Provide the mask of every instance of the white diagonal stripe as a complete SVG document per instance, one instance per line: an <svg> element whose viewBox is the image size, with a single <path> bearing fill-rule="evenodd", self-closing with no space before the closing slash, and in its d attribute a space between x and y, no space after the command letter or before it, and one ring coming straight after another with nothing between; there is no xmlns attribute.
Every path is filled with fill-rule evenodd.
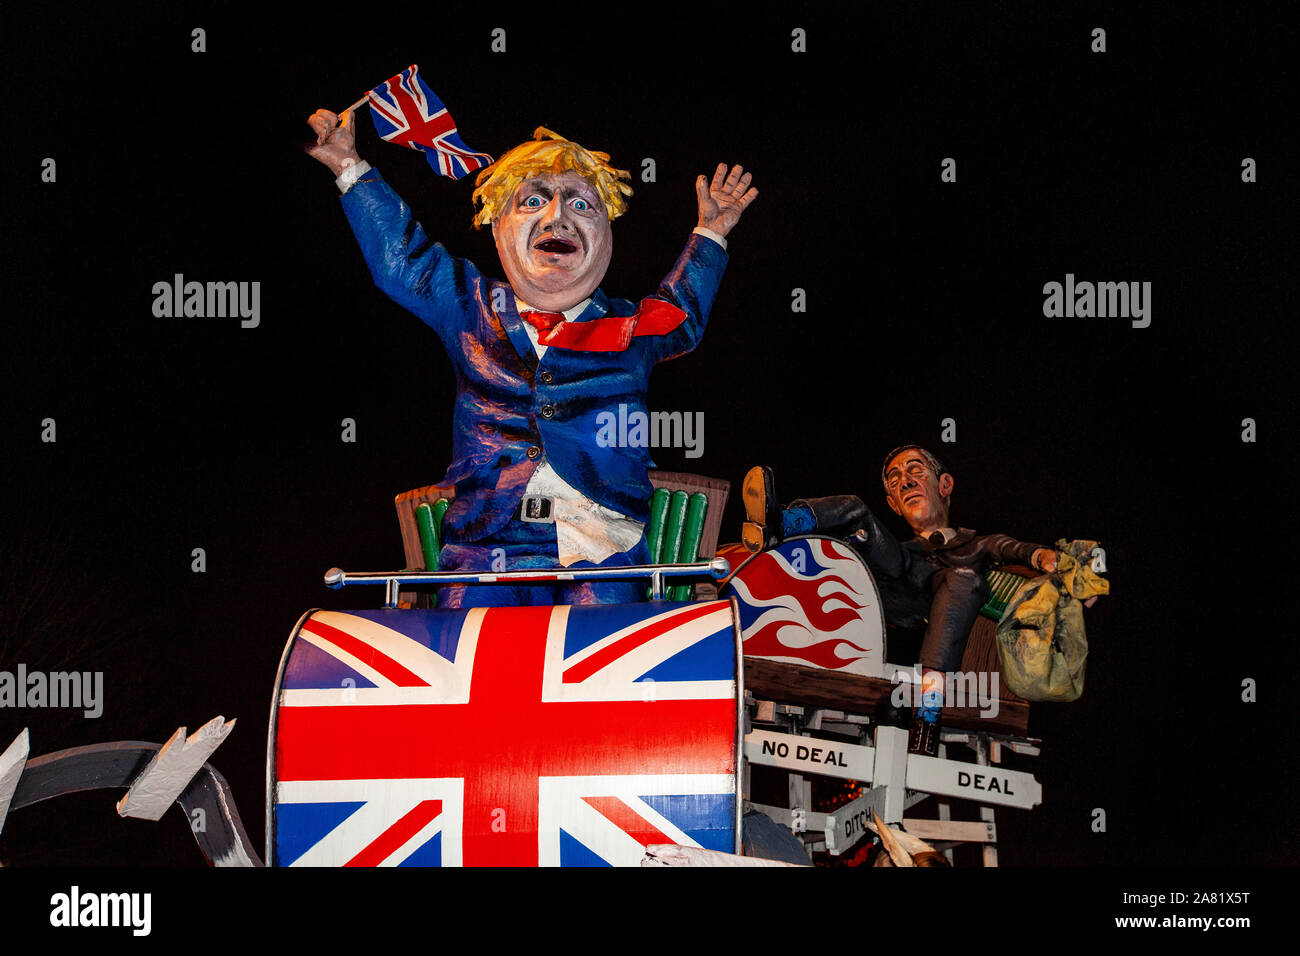
<svg viewBox="0 0 1300 956"><path fill-rule="evenodd" d="M567 658L563 659L563 667L567 669L638 630L653 626L671 617L681 616L698 609L699 604L686 607L673 609L636 622L597 641L575 652ZM708 614L702 616L699 620L712 620L715 614L722 612L729 613L730 607L729 602L716 602L717 607ZM722 625L714 623L713 630L719 629Z"/></svg>

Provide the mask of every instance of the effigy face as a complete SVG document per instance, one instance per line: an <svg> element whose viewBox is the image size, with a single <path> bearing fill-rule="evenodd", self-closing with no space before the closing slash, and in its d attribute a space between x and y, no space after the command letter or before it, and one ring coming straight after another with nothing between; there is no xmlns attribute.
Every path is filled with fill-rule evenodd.
<svg viewBox="0 0 1300 956"><path fill-rule="evenodd" d="M912 528L928 527L946 520L946 499L951 495L953 480L950 474L938 475L918 451L910 449L896 456L885 469L889 503L895 512L905 518Z"/></svg>
<svg viewBox="0 0 1300 956"><path fill-rule="evenodd" d="M605 206L593 184L574 171L557 174L544 174L526 180L517 187L506 209L491 225L505 275L519 298L536 308L560 312L579 303L594 292L604 277L612 254L612 231Z"/></svg>

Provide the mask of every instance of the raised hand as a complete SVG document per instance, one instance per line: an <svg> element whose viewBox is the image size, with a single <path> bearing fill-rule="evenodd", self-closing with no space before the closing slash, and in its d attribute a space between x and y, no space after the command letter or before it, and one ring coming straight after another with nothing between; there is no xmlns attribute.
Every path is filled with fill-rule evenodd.
<svg viewBox="0 0 1300 956"><path fill-rule="evenodd" d="M744 211L758 195L758 189L750 187L751 174L744 171L740 165L733 166L729 174L725 163L718 165L711 182L707 184L704 175L697 176L696 187L699 215L698 224L724 237L735 226Z"/></svg>
<svg viewBox="0 0 1300 956"><path fill-rule="evenodd" d="M336 177L346 168L361 161L355 149L354 111L344 112L341 124L338 115L322 108L306 120L317 136L316 145L307 148L308 154L329 167Z"/></svg>

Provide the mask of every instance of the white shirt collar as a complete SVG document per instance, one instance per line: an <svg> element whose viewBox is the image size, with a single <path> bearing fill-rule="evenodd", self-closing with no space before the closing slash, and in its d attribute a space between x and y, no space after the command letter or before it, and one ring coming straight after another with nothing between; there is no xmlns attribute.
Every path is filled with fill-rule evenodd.
<svg viewBox="0 0 1300 956"><path fill-rule="evenodd" d="M942 527L934 530L925 534L925 540L929 541L931 536L936 533L941 534L943 538L943 544L946 545L952 542L957 536L957 531L949 527Z"/></svg>
<svg viewBox="0 0 1300 956"><path fill-rule="evenodd" d="M588 297L578 304L571 308L562 311L566 321L571 321L577 318L587 307L592 302L591 297ZM526 311L550 311L546 310L536 309L523 301L516 296L515 300L517 311L521 314ZM530 324L528 328L534 328Z"/></svg>
<svg viewBox="0 0 1300 956"><path fill-rule="evenodd" d="M545 354L548 347L540 342L540 331L531 324L526 321L522 323L524 330L528 336L539 361ZM588 297L578 304L562 313L566 322L576 319L588 306L592 300ZM526 311L548 311L546 310L535 310L516 296L515 300L517 309L520 314Z"/></svg>

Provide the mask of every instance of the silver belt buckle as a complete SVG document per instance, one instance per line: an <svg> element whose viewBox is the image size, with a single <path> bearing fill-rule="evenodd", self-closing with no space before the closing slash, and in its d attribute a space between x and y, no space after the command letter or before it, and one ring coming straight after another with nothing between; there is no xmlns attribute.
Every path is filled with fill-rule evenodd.
<svg viewBox="0 0 1300 956"><path fill-rule="evenodd" d="M553 523L553 499L547 496L537 495L525 495L522 500L519 515L520 520L529 523Z"/></svg>

